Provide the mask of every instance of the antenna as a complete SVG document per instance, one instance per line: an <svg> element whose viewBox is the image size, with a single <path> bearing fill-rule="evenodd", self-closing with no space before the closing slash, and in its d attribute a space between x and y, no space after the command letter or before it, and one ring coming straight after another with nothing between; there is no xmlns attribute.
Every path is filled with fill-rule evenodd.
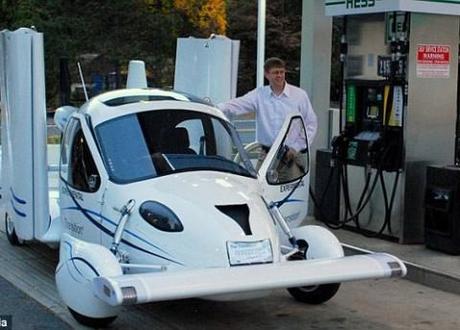
<svg viewBox="0 0 460 330"><path fill-rule="evenodd" d="M81 81L83 88L84 93L86 101L88 101L89 100L88 95L86 88L86 84L85 83L84 78L81 67L80 62L77 62L77 66L78 68Z"/></svg>

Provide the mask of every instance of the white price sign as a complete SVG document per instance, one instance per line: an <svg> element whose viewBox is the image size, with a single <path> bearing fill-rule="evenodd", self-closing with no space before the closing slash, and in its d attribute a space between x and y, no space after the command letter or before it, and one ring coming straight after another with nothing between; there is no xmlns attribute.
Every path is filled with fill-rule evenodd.
<svg viewBox="0 0 460 330"><path fill-rule="evenodd" d="M231 241L227 242L227 248L230 264L231 265L241 265L261 263L268 263L273 262L273 257L271 245L269 239L265 240L249 242L237 242Z"/></svg>

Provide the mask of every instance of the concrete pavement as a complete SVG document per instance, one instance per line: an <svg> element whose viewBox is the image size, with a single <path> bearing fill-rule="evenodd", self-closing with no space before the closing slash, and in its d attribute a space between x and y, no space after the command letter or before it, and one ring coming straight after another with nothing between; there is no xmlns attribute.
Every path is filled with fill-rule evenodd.
<svg viewBox="0 0 460 330"><path fill-rule="evenodd" d="M14 286L3 278L0 276L0 318L3 320L6 315L10 318L7 321L9 329L20 329L24 330L33 329L42 329L57 330L72 329L69 325L54 314L53 312L37 302L22 291ZM1 267L8 267L8 265L2 265Z"/></svg>

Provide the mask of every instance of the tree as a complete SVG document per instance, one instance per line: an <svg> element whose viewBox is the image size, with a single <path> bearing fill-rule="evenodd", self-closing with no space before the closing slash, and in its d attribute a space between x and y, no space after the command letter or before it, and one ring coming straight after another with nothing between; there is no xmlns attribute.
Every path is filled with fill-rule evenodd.
<svg viewBox="0 0 460 330"><path fill-rule="evenodd" d="M14 29L24 26L35 26L37 30L44 33L48 106L55 107L58 103L59 58L67 57L72 65L74 80L78 80L74 64L81 54L97 54L107 62L120 63L122 72L130 59L141 59L146 62L151 82L158 87L171 86L173 81L176 41L179 36L209 37L211 33L226 34L231 38L241 40L238 95L240 95L255 87L257 30L257 1L237 0L105 0L97 1L71 0L2 0L0 4L0 28ZM291 83L298 84L299 79L300 47L302 0L267 0L267 24L266 57L277 56L286 60L288 67L288 79Z"/></svg>
<svg viewBox="0 0 460 330"><path fill-rule="evenodd" d="M226 0L174 0L174 6L183 16L185 23L186 21L185 29L189 32L195 31L194 32L199 34L198 36L208 37L211 33L225 34L227 26Z"/></svg>
<svg viewBox="0 0 460 330"><path fill-rule="evenodd" d="M109 61L121 63L126 66L130 59L142 59L147 63L152 79L157 86L170 86L173 78L173 61L175 54L176 39L183 20L173 6L173 0L119 0L115 1L105 0L94 2L79 0L50 0L44 1L34 0L0 1L1 27L13 30L19 27L26 27L35 26L38 32L44 32L47 93L48 106L54 107L57 105L58 93L59 59L64 56L70 59L72 76L77 80L74 64L81 54L97 54Z"/></svg>

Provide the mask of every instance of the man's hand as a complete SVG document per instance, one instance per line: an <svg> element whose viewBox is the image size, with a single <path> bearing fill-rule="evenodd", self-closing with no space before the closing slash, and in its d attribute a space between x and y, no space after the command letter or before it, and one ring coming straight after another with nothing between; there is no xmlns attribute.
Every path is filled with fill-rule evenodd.
<svg viewBox="0 0 460 330"><path fill-rule="evenodd" d="M283 160L286 164L290 165L294 159L296 155L296 151L294 149L290 148L286 151L286 152L283 158Z"/></svg>

